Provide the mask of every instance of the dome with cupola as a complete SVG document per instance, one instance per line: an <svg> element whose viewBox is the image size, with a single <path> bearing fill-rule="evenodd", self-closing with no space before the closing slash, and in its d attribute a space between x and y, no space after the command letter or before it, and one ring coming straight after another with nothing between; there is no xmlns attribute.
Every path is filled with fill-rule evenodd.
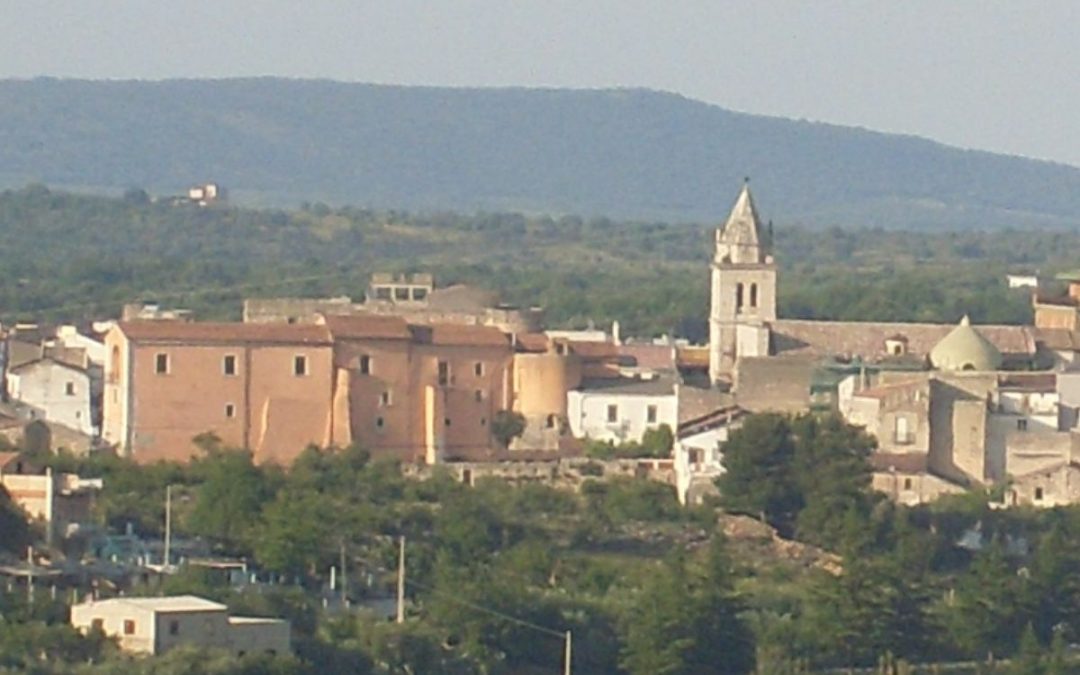
<svg viewBox="0 0 1080 675"><path fill-rule="evenodd" d="M1001 368L1002 358L1000 351L971 324L968 317L964 316L959 325L934 346L929 355L931 365L936 369L948 371L993 371Z"/></svg>

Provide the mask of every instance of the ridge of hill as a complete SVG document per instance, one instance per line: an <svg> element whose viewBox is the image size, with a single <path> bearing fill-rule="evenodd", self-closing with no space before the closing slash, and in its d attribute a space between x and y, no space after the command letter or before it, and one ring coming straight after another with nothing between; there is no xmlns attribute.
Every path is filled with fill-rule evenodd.
<svg viewBox="0 0 1080 675"><path fill-rule="evenodd" d="M266 78L221 80L95 81L45 79L0 81L0 188L40 182L63 188L118 193L133 185L155 192L179 191L196 182L219 181L242 203L279 206L315 201L385 208L517 211L714 222L723 217L743 177L752 175L756 194L778 221L788 224L947 229L1080 226L1080 169L1055 163L953 148L917 137L884 134L861 129L739 113L672 94L647 90L451 89Z"/></svg>

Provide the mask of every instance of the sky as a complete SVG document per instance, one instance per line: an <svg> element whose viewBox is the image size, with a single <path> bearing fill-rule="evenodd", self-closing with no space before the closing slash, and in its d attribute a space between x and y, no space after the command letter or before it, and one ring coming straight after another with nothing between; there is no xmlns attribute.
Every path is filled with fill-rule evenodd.
<svg viewBox="0 0 1080 675"><path fill-rule="evenodd" d="M411 85L605 88L642 87L673 92L735 110L920 135L950 144L1080 165L1080 0L905 0L901 1L779 0L350 0L0 0L0 78L61 77L100 79L216 78L265 75Z"/></svg>

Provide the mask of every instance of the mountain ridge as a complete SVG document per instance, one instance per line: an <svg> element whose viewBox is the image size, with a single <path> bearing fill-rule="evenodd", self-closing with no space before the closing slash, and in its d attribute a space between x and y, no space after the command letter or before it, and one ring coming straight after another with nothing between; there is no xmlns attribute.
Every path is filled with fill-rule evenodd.
<svg viewBox="0 0 1080 675"><path fill-rule="evenodd" d="M1059 163L954 147L917 136L734 111L677 94L641 88L593 89L408 86L264 77L208 80L76 80L45 78L0 81L0 186L15 187L31 182L116 192L135 185L156 192L178 191L200 181L219 181L241 202L268 205L321 201L421 210L527 211L643 219L714 221L724 216L743 176L750 176L766 215L797 224L909 228L1080 227L1080 169Z"/></svg>

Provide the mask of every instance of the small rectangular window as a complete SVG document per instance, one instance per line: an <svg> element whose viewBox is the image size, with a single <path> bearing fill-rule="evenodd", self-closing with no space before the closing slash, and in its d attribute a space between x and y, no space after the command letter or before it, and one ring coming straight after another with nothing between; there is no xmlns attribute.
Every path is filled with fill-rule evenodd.
<svg viewBox="0 0 1080 675"><path fill-rule="evenodd" d="M126 619L123 623L123 631L125 635L133 635L136 629L136 625L134 620Z"/></svg>
<svg viewBox="0 0 1080 675"><path fill-rule="evenodd" d="M445 386L449 385L450 373L449 363L445 361L438 361L438 386Z"/></svg>
<svg viewBox="0 0 1080 675"><path fill-rule="evenodd" d="M74 396L76 392L75 389L75 383L70 381L65 383L65 394L68 396Z"/></svg>
<svg viewBox="0 0 1080 675"><path fill-rule="evenodd" d="M617 405L612 404L607 406L607 421L610 423L617 422L618 418L618 409Z"/></svg>
<svg viewBox="0 0 1080 675"><path fill-rule="evenodd" d="M371 357L367 355L363 355L359 357L358 364L358 369L360 374L367 375L371 374Z"/></svg>
<svg viewBox="0 0 1080 675"><path fill-rule="evenodd" d="M476 403L477 402L482 402L484 399L484 393L483 391L478 389L479 390L475 390L474 395Z"/></svg>
<svg viewBox="0 0 1080 675"><path fill-rule="evenodd" d="M395 300L400 301L405 301L409 300L410 295L408 287L396 287L394 290L394 296Z"/></svg>
<svg viewBox="0 0 1080 675"><path fill-rule="evenodd" d="M374 290L375 299L380 300L390 300L392 296L391 295L391 289L388 287L376 287Z"/></svg>
<svg viewBox="0 0 1080 675"><path fill-rule="evenodd" d="M375 425L377 429L383 429L385 425L385 421L383 417L377 417L375 421Z"/></svg>
<svg viewBox="0 0 1080 675"><path fill-rule="evenodd" d="M657 419L658 410L656 405L649 405L647 408L647 423L651 424L656 423Z"/></svg>
<svg viewBox="0 0 1080 675"><path fill-rule="evenodd" d="M449 418L444 418L444 424L446 427L450 427L451 425L451 419Z"/></svg>
<svg viewBox="0 0 1080 675"><path fill-rule="evenodd" d="M180 626L179 621L175 620L171 620L169 624L169 634L173 636L179 635L180 631Z"/></svg>
<svg viewBox="0 0 1080 675"><path fill-rule="evenodd" d="M236 375L236 355L226 355L223 357L222 370L224 375L228 376L232 376Z"/></svg>
<svg viewBox="0 0 1080 675"><path fill-rule="evenodd" d="M421 287L419 288L414 288L412 291L412 297L413 301L422 301L426 299L427 295L427 289Z"/></svg>
<svg viewBox="0 0 1080 675"><path fill-rule="evenodd" d="M158 374L167 374L169 371L169 356L165 353L158 353L155 357L155 372Z"/></svg>
<svg viewBox="0 0 1080 675"><path fill-rule="evenodd" d="M235 418L235 404L229 403L225 405L225 414L226 418Z"/></svg>
<svg viewBox="0 0 1080 675"><path fill-rule="evenodd" d="M380 406L385 407L390 406L392 398L390 391L383 391L380 396Z"/></svg>
<svg viewBox="0 0 1080 675"><path fill-rule="evenodd" d="M474 372L477 377L483 376L484 372L484 364L481 362L476 362L474 366Z"/></svg>
<svg viewBox="0 0 1080 675"><path fill-rule="evenodd" d="M1037 501L1041 501L1044 496L1044 492L1042 487L1036 487L1034 493L1034 499Z"/></svg>
<svg viewBox="0 0 1080 675"><path fill-rule="evenodd" d="M294 375L299 376L303 376L307 375L307 357L303 355L297 355L294 359Z"/></svg>

